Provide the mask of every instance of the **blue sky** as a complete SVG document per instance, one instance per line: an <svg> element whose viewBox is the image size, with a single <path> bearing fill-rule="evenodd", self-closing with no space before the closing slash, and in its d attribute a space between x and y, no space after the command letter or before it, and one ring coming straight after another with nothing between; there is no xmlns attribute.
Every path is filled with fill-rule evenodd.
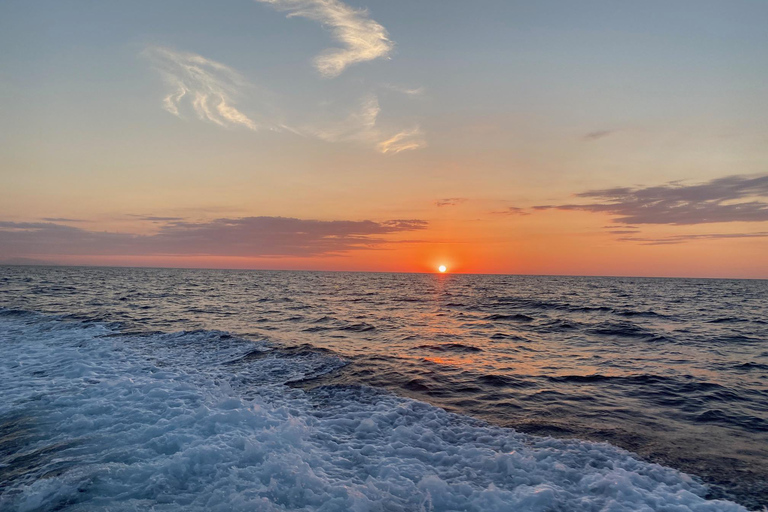
<svg viewBox="0 0 768 512"><path fill-rule="evenodd" d="M486 245L473 268L516 271L515 263L499 267L511 243L529 238L531 256L569 237L592 237L620 252L638 242L608 238L602 228L612 217L593 210L576 219L557 209L502 220L495 212L569 203L581 193L608 188L706 184L728 176L763 176L768 155L768 30L768 4L758 1L561 1L517 2L278 0L121 2L4 1L0 12L0 165L4 186L0 194L0 221L34 223L46 218L77 220L76 229L151 234L164 227L140 217L174 217L200 223L223 218L278 217L328 221L423 219L428 243ZM706 223L695 233L644 228L643 239L682 236L688 245L706 243L690 235L743 234L748 255L765 249L763 221ZM449 208L434 205L451 197L463 199ZM742 201L766 201L760 192ZM401 258L424 257L415 249Z"/></svg>

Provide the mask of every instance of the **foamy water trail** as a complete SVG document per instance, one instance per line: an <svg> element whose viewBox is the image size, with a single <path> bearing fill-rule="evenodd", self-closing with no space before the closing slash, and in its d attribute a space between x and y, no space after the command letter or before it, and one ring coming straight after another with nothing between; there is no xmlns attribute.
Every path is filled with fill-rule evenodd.
<svg viewBox="0 0 768 512"><path fill-rule="evenodd" d="M0 509L5 510L186 510L449 511L600 511L745 511L732 502L704 500L705 487L677 470L636 460L631 454L608 444L538 437L492 426L422 403L363 387L328 386L308 392L286 386L287 382L319 376L345 364L331 353L309 349L287 350L213 331L134 335L121 333L104 324L67 321L37 314L4 310L0 315L0 370Z"/></svg>

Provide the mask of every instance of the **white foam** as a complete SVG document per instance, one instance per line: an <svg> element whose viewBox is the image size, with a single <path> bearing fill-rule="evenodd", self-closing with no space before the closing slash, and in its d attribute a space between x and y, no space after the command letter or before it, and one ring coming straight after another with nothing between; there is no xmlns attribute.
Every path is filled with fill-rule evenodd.
<svg viewBox="0 0 768 512"><path fill-rule="evenodd" d="M25 474L9 476L0 501L1 510L170 510L465 511L744 511L738 504L703 500L704 487L676 470L639 461L626 452L606 444L534 437L482 424L419 402L357 388L328 388L309 393L285 387L282 382L338 366L336 359L317 354L242 359L249 351L270 349L208 331L170 335L102 337L111 331L100 325L86 326L34 316L0 316L0 423L15 422L18 441L31 464ZM5 470L22 464L21 459L10 460L4 453ZM12 445L0 440L3 450Z"/></svg>

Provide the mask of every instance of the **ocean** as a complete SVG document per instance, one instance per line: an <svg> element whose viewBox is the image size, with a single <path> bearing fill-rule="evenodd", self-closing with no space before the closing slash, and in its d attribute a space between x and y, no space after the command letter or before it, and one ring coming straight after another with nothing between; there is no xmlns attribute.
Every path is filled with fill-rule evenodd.
<svg viewBox="0 0 768 512"><path fill-rule="evenodd" d="M466 275L0 266L0 509L4 511L82 510L545 511L757 511L768 504L768 281L736 280Z"/></svg>

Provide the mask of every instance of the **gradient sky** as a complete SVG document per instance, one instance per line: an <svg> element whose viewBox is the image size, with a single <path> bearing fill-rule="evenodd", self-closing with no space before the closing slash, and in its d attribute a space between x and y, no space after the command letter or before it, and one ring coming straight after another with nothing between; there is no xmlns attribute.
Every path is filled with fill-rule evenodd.
<svg viewBox="0 0 768 512"><path fill-rule="evenodd" d="M432 271L442 262L455 272L768 278L768 3L760 0L569 1L335 0L136 0L131 2L10 0L0 7L0 261L41 261L76 264L399 271Z"/></svg>

